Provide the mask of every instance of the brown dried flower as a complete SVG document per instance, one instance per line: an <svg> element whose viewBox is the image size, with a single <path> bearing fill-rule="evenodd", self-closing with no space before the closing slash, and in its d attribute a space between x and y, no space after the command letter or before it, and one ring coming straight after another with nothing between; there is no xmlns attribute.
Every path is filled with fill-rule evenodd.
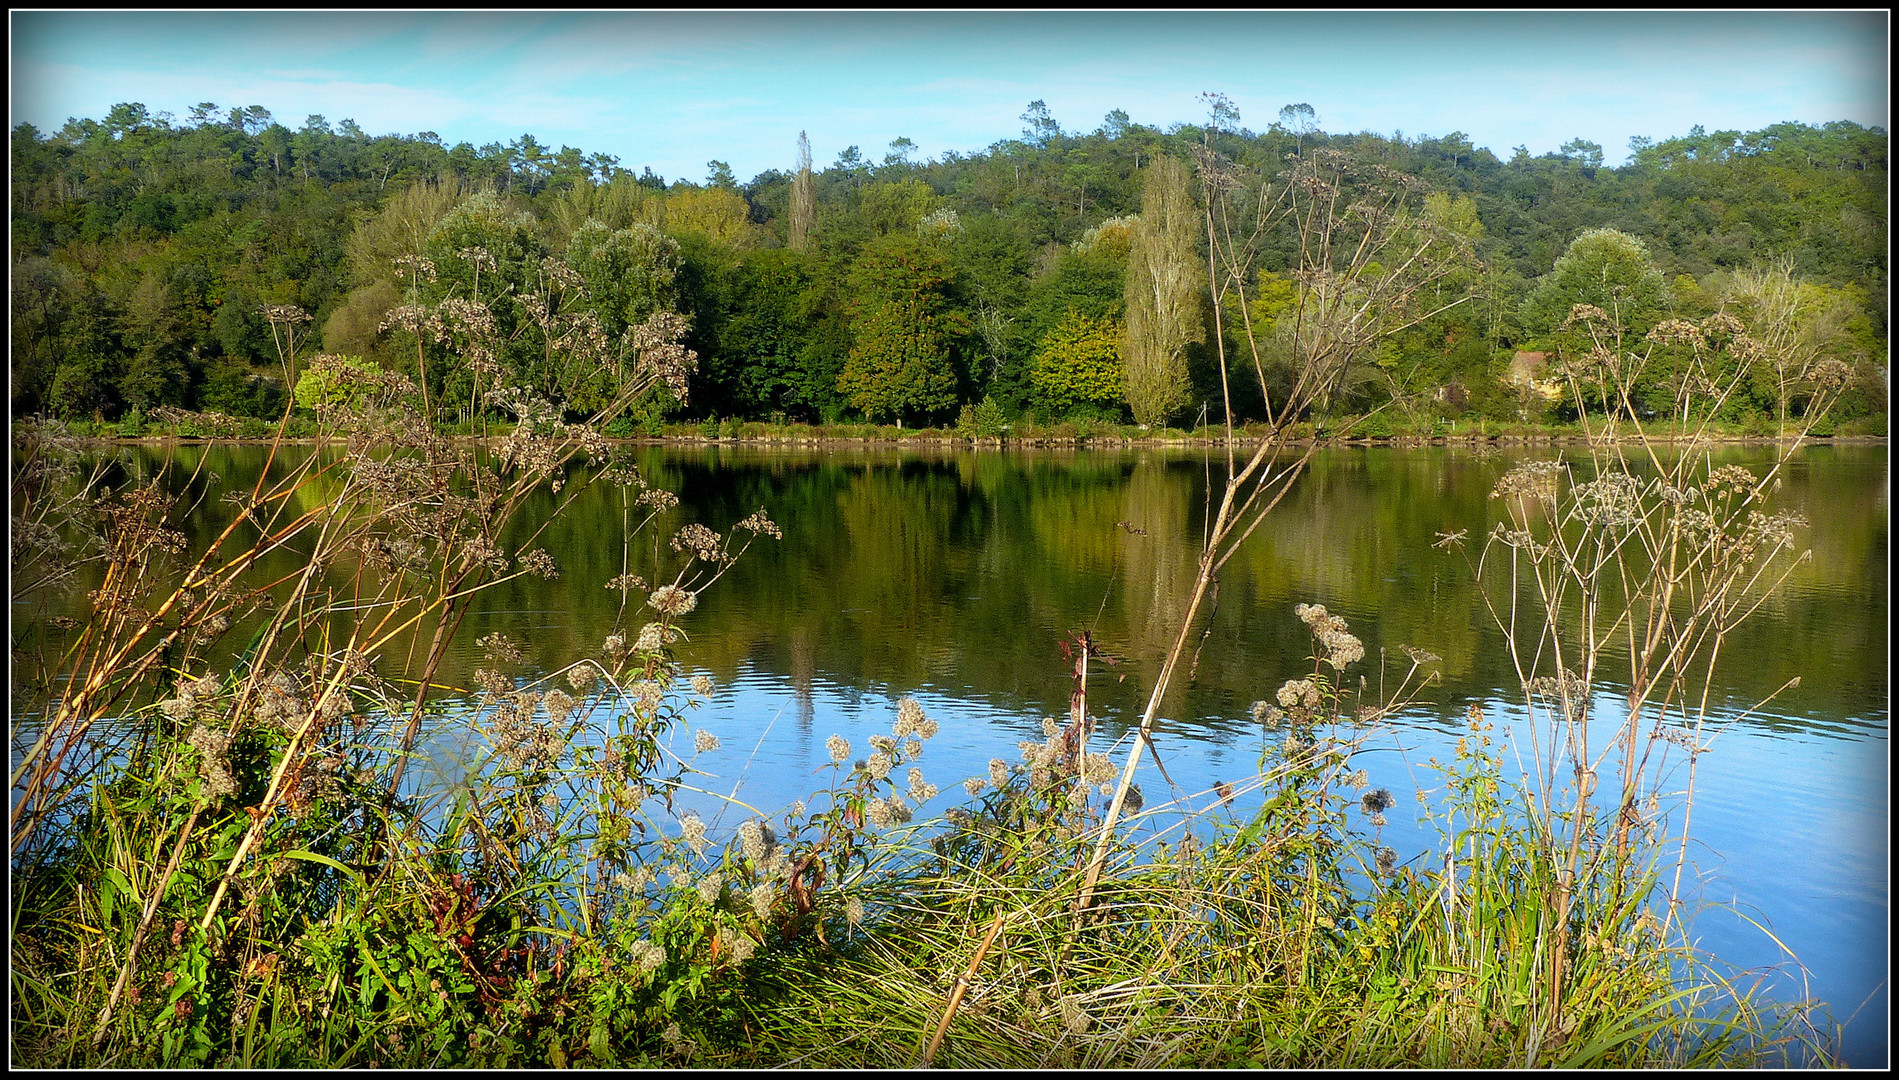
<svg viewBox="0 0 1899 1080"><path fill-rule="evenodd" d="M662 586L651 594L648 602L651 607L667 616L676 617L689 613L695 608L697 600L696 595L676 585L669 584Z"/></svg>

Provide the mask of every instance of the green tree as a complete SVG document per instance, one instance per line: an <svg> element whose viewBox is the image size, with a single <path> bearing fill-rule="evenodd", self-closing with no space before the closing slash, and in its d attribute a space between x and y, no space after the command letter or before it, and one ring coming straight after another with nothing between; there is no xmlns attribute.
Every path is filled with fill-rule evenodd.
<svg viewBox="0 0 1899 1080"><path fill-rule="evenodd" d="M1524 303L1524 324L1533 333L1559 336L1558 344L1575 344L1562 335L1576 304L1598 307L1628 335L1639 338L1662 317L1670 300L1666 282L1643 242L1616 229L1587 229L1571 243L1549 272L1541 278Z"/></svg>
<svg viewBox="0 0 1899 1080"><path fill-rule="evenodd" d="M585 284L590 304L608 337L617 339L628 327L639 324L655 312L677 308L677 279L681 265L680 244L648 225L638 223L616 230L590 218L575 231L565 254L565 263L579 274Z"/></svg>
<svg viewBox="0 0 1899 1080"><path fill-rule="evenodd" d="M1202 301L1205 294L1204 270L1194 242L1202 224L1188 189L1188 171L1177 161L1165 156L1155 159L1145 180L1140 221L1132 230L1125 290L1127 316L1125 358L1127 398L1137 424L1162 426L1182 410L1191 397L1186 348L1205 339Z"/></svg>
<svg viewBox="0 0 1899 1080"><path fill-rule="evenodd" d="M13 408L15 417L39 412L45 404L45 395L61 360L63 332L73 320L70 299L77 278L72 272L44 258L34 257L15 264L12 282L12 349L10 369Z"/></svg>
<svg viewBox="0 0 1899 1080"><path fill-rule="evenodd" d="M937 208L939 201L926 181L915 179L899 181L877 181L863 190L857 209L859 219L875 237L915 230L920 222Z"/></svg>
<svg viewBox="0 0 1899 1080"><path fill-rule="evenodd" d="M478 292L487 297L511 287L518 291L529 286L544 248L533 216L492 191L479 191L466 197L431 228L424 247L438 275L436 294L472 296L477 290L477 273L481 278ZM472 260L465 252L485 251L487 260Z"/></svg>
<svg viewBox="0 0 1899 1080"><path fill-rule="evenodd" d="M852 406L873 420L919 418L942 414L957 405L956 346L968 329L968 319L948 304L949 268L945 258L911 238L898 236L865 250L855 280L861 298L854 324L855 340L837 384Z"/></svg>
<svg viewBox="0 0 1899 1080"><path fill-rule="evenodd" d="M1126 399L1121 351L1125 328L1117 318L1096 318L1073 309L1044 340L1034 368L1033 383L1036 403L1049 416L1062 416L1080 409L1118 410Z"/></svg>
<svg viewBox="0 0 1899 1080"><path fill-rule="evenodd" d="M702 188L679 188L669 192L660 204L664 231L670 235L679 236L696 233L724 245L737 245L746 240L751 228L748 221L749 208L743 196L731 187L721 185Z"/></svg>
<svg viewBox="0 0 1899 1080"><path fill-rule="evenodd" d="M126 362L120 378L120 396L129 404L149 411L156 406L182 404L188 376L180 315L174 297L155 272L147 271L127 298L122 315L122 341L135 350Z"/></svg>
<svg viewBox="0 0 1899 1080"><path fill-rule="evenodd" d="M732 272L732 306L718 328L716 352L722 364L734 370L733 403L758 415L782 411L814 421L837 402L838 367L822 363L822 350L817 349L816 323L822 304L813 286L809 258L795 251L778 249L749 252Z"/></svg>
<svg viewBox="0 0 1899 1080"><path fill-rule="evenodd" d="M1594 171L1602 166L1604 158L1602 145L1578 137L1569 141L1560 147L1560 153L1564 158L1574 161L1589 174L1593 175Z"/></svg>
<svg viewBox="0 0 1899 1080"><path fill-rule="evenodd" d="M398 190L372 215L365 212L349 234L344 248L351 284L360 288L383 281L396 286L402 283L394 261L399 257L421 255L435 226L472 193L455 182L418 182Z"/></svg>
<svg viewBox="0 0 1899 1080"><path fill-rule="evenodd" d="M1794 274L1791 260L1782 258L1748 268L1734 275L1728 291L1728 300L1735 305L1754 338L1763 346L1762 363L1755 369L1771 383L1777 419L1784 428L1793 396L1818 361L1833 355L1843 339L1852 305L1841 291L1803 281Z"/></svg>
<svg viewBox="0 0 1899 1080"><path fill-rule="evenodd" d="M1052 116L1044 101L1039 99L1030 102L1027 108L1020 118L1024 121L1023 140L1032 146L1044 147L1061 138L1063 133L1059 124Z"/></svg>
<svg viewBox="0 0 1899 1080"><path fill-rule="evenodd" d="M419 292L433 304L440 324L426 353L425 401L439 387L438 405L467 402L471 419L481 396L497 384L546 385L545 352L524 338L521 305L494 302L505 294L520 298L546 294L540 261L545 252L534 217L490 189L468 196L432 228L425 245L428 266L411 272L414 281L433 277ZM523 136L529 150L536 144Z"/></svg>
<svg viewBox="0 0 1899 1080"><path fill-rule="evenodd" d="M1296 136L1296 153L1303 153L1303 141L1318 130L1318 117L1314 108L1308 103L1294 103L1283 106L1279 112L1279 126Z"/></svg>
<svg viewBox="0 0 1899 1080"><path fill-rule="evenodd" d="M50 411L56 416L67 419L81 419L90 414L101 414L112 411L117 403L111 389L117 382L113 363L99 351L86 349L69 353L61 362L48 391L47 402Z"/></svg>
<svg viewBox="0 0 1899 1080"><path fill-rule="evenodd" d="M205 410L238 417L273 418L280 414L280 394L273 385L258 377L246 363L225 357L210 364L206 371L206 379L199 398L199 406Z"/></svg>

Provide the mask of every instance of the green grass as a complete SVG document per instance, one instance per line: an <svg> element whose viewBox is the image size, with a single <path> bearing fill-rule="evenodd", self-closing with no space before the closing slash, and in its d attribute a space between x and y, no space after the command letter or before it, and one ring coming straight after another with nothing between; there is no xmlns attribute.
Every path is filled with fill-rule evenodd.
<svg viewBox="0 0 1899 1080"><path fill-rule="evenodd" d="M532 820L545 788L525 774L504 772L436 808L349 809L351 794L274 822L239 885L201 933L209 896L250 819L229 809L195 816L197 780L189 751L156 749L89 783L86 810L50 843L15 861L12 985L15 1061L41 1067L503 1066L565 1064L908 1066L920 1061L960 974L975 971L932 1064L950 1067L1436 1067L1737 1065L1775 1062L1785 1015L1724 989L1685 942L1662 935L1649 866L1609 867L1575 888L1560 991L1552 990L1560 853L1531 827L1526 805L1496 782L1499 764L1479 739L1450 771L1436 811L1457 867L1379 869L1376 841L1351 827L1350 794L1339 791L1349 745L1321 741L1307 756L1267 763L1250 790L1198 813L1156 807L1134 820L1085 916L1075 914L1091 807L1066 801L1073 776L1014 777L958 816L882 833L852 814L882 787L858 769L783 827L788 855L847 852L803 908L781 887L763 913L748 901L748 886L770 878L737 842L694 858L669 842L641 846L636 863L685 872L663 888L614 892L588 873L603 818L566 810L551 835ZM164 863L178 849L182 867L165 888L128 995L96 1044L92 1036ZM345 839L366 825L390 837L381 853ZM668 959L647 971L636 960L641 941L662 944ZM693 886L715 867L726 881L711 903ZM753 940L751 957L733 957L738 934Z"/></svg>

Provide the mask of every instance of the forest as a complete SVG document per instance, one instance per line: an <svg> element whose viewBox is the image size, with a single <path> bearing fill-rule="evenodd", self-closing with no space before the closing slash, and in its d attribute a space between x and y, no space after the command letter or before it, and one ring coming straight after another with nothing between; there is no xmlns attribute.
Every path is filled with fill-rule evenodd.
<svg viewBox="0 0 1899 1080"><path fill-rule="evenodd" d="M818 168L801 136L786 163L742 183L717 159L701 182L624 169L616 157L537 141L448 146L434 133L376 136L314 114L293 129L260 107L195 106L184 120L128 103L50 134L23 123L12 131L12 414L138 426L165 409L272 420L327 393L318 353L416 377L444 431L468 431L496 410L502 386L532 389L571 416L612 408L610 434L658 433L666 420L945 425L975 410L998 421L1079 419L1160 427L1220 420L1222 370L1253 364L1232 342L1284 338L1303 291L1292 270L1299 240L1288 222L1266 231L1237 302L1208 302L1208 161L1267 186L1313 156L1405 181L1408 214L1468 247L1470 263L1437 283L1433 314L1353 357L1328 413L1560 423L1565 408L1535 390L1538 361L1578 346L1567 319L1576 303L1612 307L1632 332L1728 310L1774 349L1721 419L1758 428L1799 415L1819 364L1848 383L1831 416L1844 430L1883 435L1886 392L1886 132L1845 122L1631 140L1629 164L1608 168L1601 146L1576 138L1555 153L1498 155L1465 137L1325 133L1309 105L1289 105L1262 131L1246 128L1226 99L1210 94L1210 118L1158 130L1112 111L1093 132L1070 131L1032 101L1020 137L926 161L901 137L878 160L854 145ZM615 397L635 360L669 352L690 373L630 404ZM1234 423L1262 408L1236 397ZM1676 389L1657 371L1655 401Z"/></svg>

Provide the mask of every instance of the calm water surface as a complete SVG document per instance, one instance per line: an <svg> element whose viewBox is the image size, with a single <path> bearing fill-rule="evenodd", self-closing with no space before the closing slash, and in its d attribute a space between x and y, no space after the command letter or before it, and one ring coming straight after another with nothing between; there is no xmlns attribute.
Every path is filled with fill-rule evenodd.
<svg viewBox="0 0 1899 1080"><path fill-rule="evenodd" d="M962 798L959 782L1040 733L1040 717L1065 714L1071 683L1057 641L1082 628L1123 663L1091 676L1091 711L1104 718L1102 742L1119 738L1137 715L1186 602L1217 459L1154 451L1049 452L779 451L739 448L649 448L641 463L649 479L681 496L661 535L693 519L720 531L762 506L785 530L782 541L762 540L701 597L680 651L690 667L714 675L722 689L692 720L723 740L710 765L720 789L771 812L818 787L826 736L887 732L899 696L914 694L943 726L921 762L941 791L926 816ZM1888 1058L1888 459L1883 445L1805 448L1788 469L1778 504L1804 513L1814 555L1729 643L1716 701L1725 727L1701 760L1692 825L1692 894L1707 906L1693 924L1700 946L1739 970L1784 965L1789 956L1741 913L1771 930L1805 965L1773 974L1777 995L1828 1000L1852 1065L1883 1066ZM1529 755L1516 678L1463 555L1434 546L1438 534L1464 529L1481 539L1500 510L1487 494L1509 466L1558 451L1329 449L1226 569L1193 680L1170 693L1157 740L1167 771L1188 794L1255 773L1264 735L1246 716L1249 704L1310 669L1311 641L1292 606L1318 602L1348 619L1374 664L1379 646L1418 645L1442 656L1444 681L1358 764L1401 798L1381 839L1419 866L1431 859L1432 837L1414 823L1409 793L1438 786L1428 759L1448 760L1468 704L1484 704L1508 752ZM594 651L614 626L620 601L601 584L621 570L621 506L617 491L591 490L540 538L564 571L556 582L522 578L493 590L469 617L443 678L460 686L481 660L474 639L501 629L528 647L529 667L552 671ZM208 540L228 511L214 497L263 466L258 448L189 447L124 452L129 471L203 463L215 474L192 530ZM442 777L459 771L466 726L450 721L431 743ZM1764 468L1766 448L1725 449L1719 460ZM1152 804L1169 786L1148 764L1140 780ZM1600 685L1603 714L1626 688ZM1754 708L1795 675L1800 686Z"/></svg>

